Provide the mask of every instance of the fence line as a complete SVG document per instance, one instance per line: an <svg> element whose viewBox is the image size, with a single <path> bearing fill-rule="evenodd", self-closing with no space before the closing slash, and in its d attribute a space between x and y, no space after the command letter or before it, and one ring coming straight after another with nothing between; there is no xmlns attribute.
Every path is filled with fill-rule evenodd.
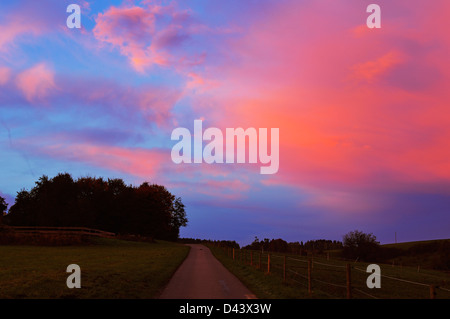
<svg viewBox="0 0 450 319"><path fill-rule="evenodd" d="M347 286L345 285L341 285L328 282L323 281L316 279L313 278L312 280L318 282L329 285L338 287L343 288L347 288Z"/></svg>
<svg viewBox="0 0 450 319"><path fill-rule="evenodd" d="M356 288L353 288L354 290L358 292L368 296L375 299L380 299L376 297L363 291Z"/></svg>
<svg viewBox="0 0 450 319"><path fill-rule="evenodd" d="M241 261L254 267L264 270L266 265L267 274L275 273L282 274L283 282L287 282L287 273L292 274L289 279L289 280L300 284L307 287L310 294L312 293L312 282L316 282L322 284L345 289L347 290L347 298L352 298L352 291L356 292L371 298L378 299L377 297L362 290L357 288L352 284L351 277L351 268L367 274L366 270L361 269L357 267L353 267L348 262L346 266L324 263L315 261L311 258L304 260L284 255L280 256L269 252L259 252L259 265L253 262L253 251L250 250L250 263L247 259L248 250L239 250L238 248L239 256L236 260ZM346 285L333 283L328 281L320 280L312 277L312 272L320 271L333 272L341 272L338 270L323 268L313 268L314 264L342 269L342 275L346 274ZM436 289L440 289L444 291L450 292L450 290L439 286L426 284L389 276L385 275L380 275L382 277L406 283L429 287L430 291L430 298L434 299L436 295ZM304 267L287 262L290 261L307 263L309 267ZM292 269L303 269L308 271L308 275L306 276ZM296 280L296 276L306 279L307 282L303 282ZM263 255L266 255L267 258L263 265L261 261ZM321 289L320 292L332 297L337 297L329 295L329 294ZM279 261L278 264L273 262L274 257ZM281 266L278 258L283 259Z"/></svg>
<svg viewBox="0 0 450 319"><path fill-rule="evenodd" d="M289 269L289 271L297 275L306 279L308 279L308 277L298 273L294 271Z"/></svg>
<svg viewBox="0 0 450 319"><path fill-rule="evenodd" d="M408 283L413 284L424 286L425 286L429 287L430 285L428 284L420 283L412 281L402 279L394 277L392 277L380 274L381 277L384 277L390 279L404 282ZM366 272L366 271L355 267L354 269L364 272Z"/></svg>
<svg viewBox="0 0 450 319"><path fill-rule="evenodd" d="M307 263L308 261L298 259L290 257L288 257L288 259L298 261Z"/></svg>
<svg viewBox="0 0 450 319"><path fill-rule="evenodd" d="M72 235L85 235L101 237L113 237L117 234L111 232L101 231L103 230L92 229L84 227L55 227L33 226L8 226L8 229L16 233L31 234L49 234Z"/></svg>
<svg viewBox="0 0 450 319"><path fill-rule="evenodd" d="M326 266L330 267L343 268L344 268L345 270L346 266L338 265L327 264L314 261L312 262L315 264L317 264Z"/></svg>

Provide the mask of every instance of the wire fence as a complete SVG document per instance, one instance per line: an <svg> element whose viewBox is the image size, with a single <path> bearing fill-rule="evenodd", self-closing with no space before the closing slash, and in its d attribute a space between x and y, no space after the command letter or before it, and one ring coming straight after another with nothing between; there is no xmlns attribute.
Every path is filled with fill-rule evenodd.
<svg viewBox="0 0 450 319"><path fill-rule="evenodd" d="M422 273L412 267L402 267L380 264L381 273L379 279L381 288L369 288L368 281L372 279L372 272L367 270L369 263L357 262L350 262L326 257L287 255L260 251L237 249L222 247L227 256L237 263L244 264L276 277L287 285L293 285L306 290L310 296L326 296L330 298L365 299L450 299L450 274L443 272L432 271L422 269Z"/></svg>
<svg viewBox="0 0 450 319"><path fill-rule="evenodd" d="M24 234L43 234L66 235L83 235L100 237L111 238L115 236L115 233L94 229L83 227L50 227L28 226L8 226L6 229L15 233Z"/></svg>

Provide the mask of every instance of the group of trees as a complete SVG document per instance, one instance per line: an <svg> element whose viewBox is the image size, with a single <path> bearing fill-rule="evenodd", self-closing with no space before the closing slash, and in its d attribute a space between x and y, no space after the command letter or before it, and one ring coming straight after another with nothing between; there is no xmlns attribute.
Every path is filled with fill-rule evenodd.
<svg viewBox="0 0 450 319"><path fill-rule="evenodd" d="M274 239L270 240L266 238L260 241L257 236L252 243L243 248L246 249L268 251L282 253L290 253L302 255L305 255L309 252L317 253L320 254L327 250L340 250L342 253L342 257L350 259L368 260L372 260L376 259L380 251L380 246L373 234L367 234L357 230L350 232L343 236L343 242L333 240L318 239L320 240L310 240L304 243L302 242L287 242L282 239Z"/></svg>
<svg viewBox="0 0 450 319"><path fill-rule="evenodd" d="M215 246L222 247L240 249L240 245L235 241L227 240L218 240L191 238L181 238L177 241L180 243L187 244L210 244Z"/></svg>
<svg viewBox="0 0 450 319"><path fill-rule="evenodd" d="M35 183L35 187L29 191L25 190L18 192L14 204L4 218L4 223L9 225L30 226L86 227L99 229L116 233L138 235L161 239L174 240L178 238L180 227L187 226L185 207L180 198L173 195L163 186L147 183L143 183L137 187L125 184L122 179L108 179L89 177L85 177L74 180L70 174L64 173L56 176L51 179L44 175Z"/></svg>
<svg viewBox="0 0 450 319"><path fill-rule="evenodd" d="M282 239L275 239L269 240L267 237L263 240L259 240L257 236L255 240L249 245L244 248L247 249L267 251L285 253L304 254L308 251L315 251L320 253L324 251L324 250L341 249L343 246L341 242L334 240L334 241L322 239L318 240L310 240L305 243L301 242L288 242Z"/></svg>

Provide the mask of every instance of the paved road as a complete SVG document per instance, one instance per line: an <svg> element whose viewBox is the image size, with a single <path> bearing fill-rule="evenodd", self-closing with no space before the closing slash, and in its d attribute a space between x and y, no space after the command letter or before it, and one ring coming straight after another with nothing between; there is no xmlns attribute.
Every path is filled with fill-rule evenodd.
<svg viewBox="0 0 450 319"><path fill-rule="evenodd" d="M160 296L161 299L252 299L256 297L232 274L214 257L209 249L202 245L188 245L191 247L189 255L176 272Z"/></svg>

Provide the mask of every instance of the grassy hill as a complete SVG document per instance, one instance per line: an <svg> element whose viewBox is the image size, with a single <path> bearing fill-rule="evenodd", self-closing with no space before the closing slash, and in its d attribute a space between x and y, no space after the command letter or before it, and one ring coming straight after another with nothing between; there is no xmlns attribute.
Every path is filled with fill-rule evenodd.
<svg viewBox="0 0 450 319"><path fill-rule="evenodd" d="M439 270L450 271L450 239L444 239L440 240L417 241L382 245L382 248L391 251L393 256L388 260L396 265L413 266L420 268L437 269Z"/></svg>
<svg viewBox="0 0 450 319"><path fill-rule="evenodd" d="M420 245L427 245L431 244L434 245L445 242L450 242L450 239L442 239L438 240L432 240L418 241L404 242L398 243L384 244L381 246L391 248L397 248L401 249L406 250L412 247Z"/></svg>

